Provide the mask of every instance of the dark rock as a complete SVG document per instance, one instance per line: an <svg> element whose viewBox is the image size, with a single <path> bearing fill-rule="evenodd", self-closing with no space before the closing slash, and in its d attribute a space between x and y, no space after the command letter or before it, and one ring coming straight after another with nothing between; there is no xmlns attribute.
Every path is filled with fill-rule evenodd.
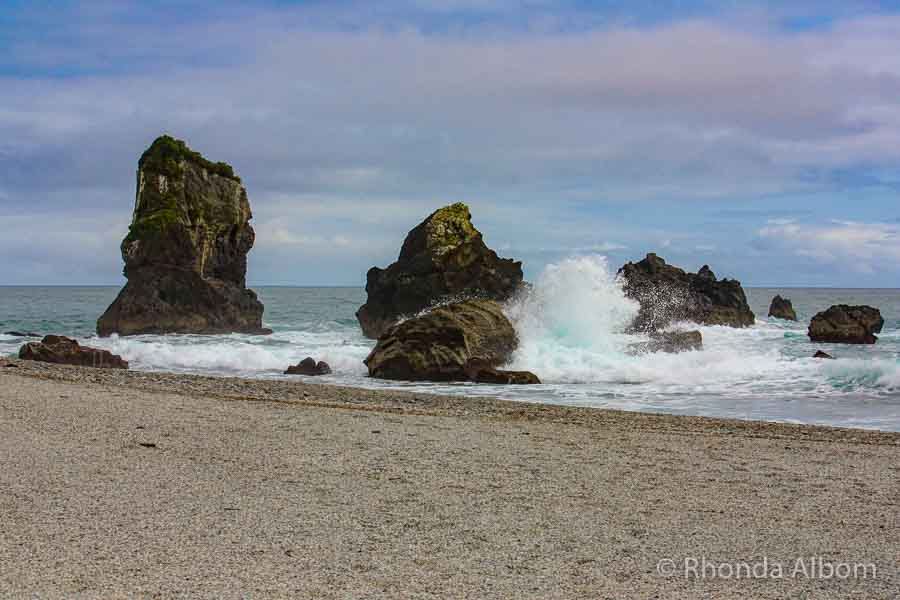
<svg viewBox="0 0 900 600"><path fill-rule="evenodd" d="M792 303L789 299L783 298L780 295L776 295L772 301L769 309L768 316L786 320L797 321L797 315L793 308Z"/></svg>
<svg viewBox="0 0 900 600"><path fill-rule="evenodd" d="M499 258L495 252L486 246L479 231L473 226L469 209L465 204L457 203L437 210L409 233L403 244L398 260L386 269L374 267L367 273L367 301L356 313L364 334L371 338L377 338L404 316L411 316L440 303L480 298L502 301L512 297L522 282L523 276L520 262Z"/></svg>
<svg viewBox="0 0 900 600"><path fill-rule="evenodd" d="M9 331L4 333L7 335L17 337L41 337L40 334L32 332Z"/></svg>
<svg viewBox="0 0 900 600"><path fill-rule="evenodd" d="M534 374L528 371L513 371L499 370L492 366L482 359L474 358L468 361L465 366L465 371L468 379L473 382L495 384L520 384L524 385L531 384L541 384L540 379Z"/></svg>
<svg viewBox="0 0 900 600"><path fill-rule="evenodd" d="M31 342L24 345L19 352L19 359L59 364L64 364L100 368L109 368L128 369L128 362L106 350L80 346L77 341L63 336L48 335L43 338L41 342Z"/></svg>
<svg viewBox="0 0 900 600"><path fill-rule="evenodd" d="M820 350L813 355L813 358L820 359L833 359L836 358Z"/></svg>
<svg viewBox="0 0 900 600"><path fill-rule="evenodd" d="M517 337L512 325L503 313L499 304L489 300L471 300L437 308L427 313L402 322L392 327L379 338L375 347L365 361L370 376L383 379L433 381L465 381L470 379L466 367L471 358L481 359L486 366L497 367L508 361L517 344Z"/></svg>
<svg viewBox="0 0 900 600"><path fill-rule="evenodd" d="M624 283L624 290L627 296L639 302L640 310L632 326L634 330L647 332L661 329L675 321L692 321L700 324L745 327L753 324L755 319L739 281L726 279L717 280L713 272L705 264L695 275L670 265L655 254L650 253L641 261L624 265L619 271Z"/></svg>
<svg viewBox="0 0 900 600"><path fill-rule="evenodd" d="M650 332L650 341L630 345L629 352L636 354L641 354L662 352L669 353L676 353L694 350L701 350L703 349L701 332L694 330L689 331L676 331Z"/></svg>
<svg viewBox="0 0 900 600"><path fill-rule="evenodd" d="M878 340L874 333L880 333L884 325L884 321L879 310L873 307L865 306L833 305L828 310L818 313L811 321L808 332L811 341L823 343L873 344Z"/></svg>
<svg viewBox="0 0 900 600"><path fill-rule="evenodd" d="M245 284L247 257L256 237L249 221L252 216L246 191L231 168L223 163L212 163L187 147L182 141L163 135L142 156L138 165L136 202L132 224L121 246L128 282L112 304L98 321L97 330L100 336L171 333L271 333L261 325L263 305Z"/></svg>
<svg viewBox="0 0 900 600"><path fill-rule="evenodd" d="M296 365L288 367L284 374L314 376L327 375L332 373L330 366L324 361L317 361L311 357L307 357Z"/></svg>

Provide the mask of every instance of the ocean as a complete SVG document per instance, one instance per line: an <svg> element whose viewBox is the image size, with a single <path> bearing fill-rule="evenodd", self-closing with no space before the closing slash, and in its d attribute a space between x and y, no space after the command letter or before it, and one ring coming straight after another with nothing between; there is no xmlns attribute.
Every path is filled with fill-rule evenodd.
<svg viewBox="0 0 900 600"><path fill-rule="evenodd" d="M747 329L685 325L703 332L704 350L675 354L630 355L625 349L642 338L621 333L637 309L625 296L603 256L573 257L547 267L534 282L532 293L509 302L507 309L522 342L509 368L532 370L544 381L541 386L507 386L390 382L368 379L363 361L374 344L362 336L353 313L366 300L363 288L311 287L254 287L265 305L264 324L275 331L271 336L225 335L208 336L180 335L97 338L94 332L96 320L118 293L118 287L0 287L0 332L17 330L68 335L87 345L109 349L130 361L132 369L258 378L285 378L285 368L308 356L330 363L334 374L309 380L330 384L506 398L511 400L680 414L868 428L900 431L900 289L744 288L758 321ZM806 336L807 323L815 313L837 303L871 305L880 308L886 324L876 346L812 344ZM800 320L796 323L766 318L769 302L776 293L791 299ZM26 339L0 334L0 355L14 355ZM810 358L819 348L837 357L834 361Z"/></svg>

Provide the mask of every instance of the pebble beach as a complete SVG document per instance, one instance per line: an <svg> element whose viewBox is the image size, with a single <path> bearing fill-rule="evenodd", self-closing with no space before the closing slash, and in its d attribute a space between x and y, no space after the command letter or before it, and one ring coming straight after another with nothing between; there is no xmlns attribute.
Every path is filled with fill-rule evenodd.
<svg viewBox="0 0 900 600"><path fill-rule="evenodd" d="M900 527L900 433L661 415L273 381L90 369L10 360L0 360L0 486L5 492L0 499L0 598L40 598L897 598ZM858 568L844 578L842 565Z"/></svg>

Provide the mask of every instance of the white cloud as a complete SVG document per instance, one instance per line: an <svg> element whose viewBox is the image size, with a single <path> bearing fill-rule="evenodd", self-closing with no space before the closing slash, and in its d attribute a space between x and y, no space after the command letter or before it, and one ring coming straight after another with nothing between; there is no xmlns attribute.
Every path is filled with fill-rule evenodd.
<svg viewBox="0 0 900 600"><path fill-rule="evenodd" d="M900 226L888 223L865 223L849 221L834 221L826 225L807 225L794 222L771 223L759 230L758 234L763 241L772 243L774 249L783 249L802 257L848 270L868 275L883 271L895 271L900 263Z"/></svg>

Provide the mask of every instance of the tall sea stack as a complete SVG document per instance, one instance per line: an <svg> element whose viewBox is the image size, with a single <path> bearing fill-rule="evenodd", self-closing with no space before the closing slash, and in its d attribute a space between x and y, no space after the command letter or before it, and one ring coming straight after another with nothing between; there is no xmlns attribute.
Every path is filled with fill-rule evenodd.
<svg viewBox="0 0 900 600"><path fill-rule="evenodd" d="M230 165L208 161L180 140L165 135L155 140L138 162L136 200L132 223L121 247L128 282L96 324L100 336L172 333L269 333L262 325L263 306L253 291L245 287L247 256L256 236L249 222L252 216L245 188Z"/></svg>
<svg viewBox="0 0 900 600"><path fill-rule="evenodd" d="M397 261L385 269L373 267L367 273L367 301L358 311L356 315L366 337L375 339L405 316L412 316L421 311L440 303L475 298L503 301L512 296L522 283L523 277L521 262L501 258L484 243L481 233L472 225L470 209L464 203L456 203L437 210L407 234Z"/></svg>

